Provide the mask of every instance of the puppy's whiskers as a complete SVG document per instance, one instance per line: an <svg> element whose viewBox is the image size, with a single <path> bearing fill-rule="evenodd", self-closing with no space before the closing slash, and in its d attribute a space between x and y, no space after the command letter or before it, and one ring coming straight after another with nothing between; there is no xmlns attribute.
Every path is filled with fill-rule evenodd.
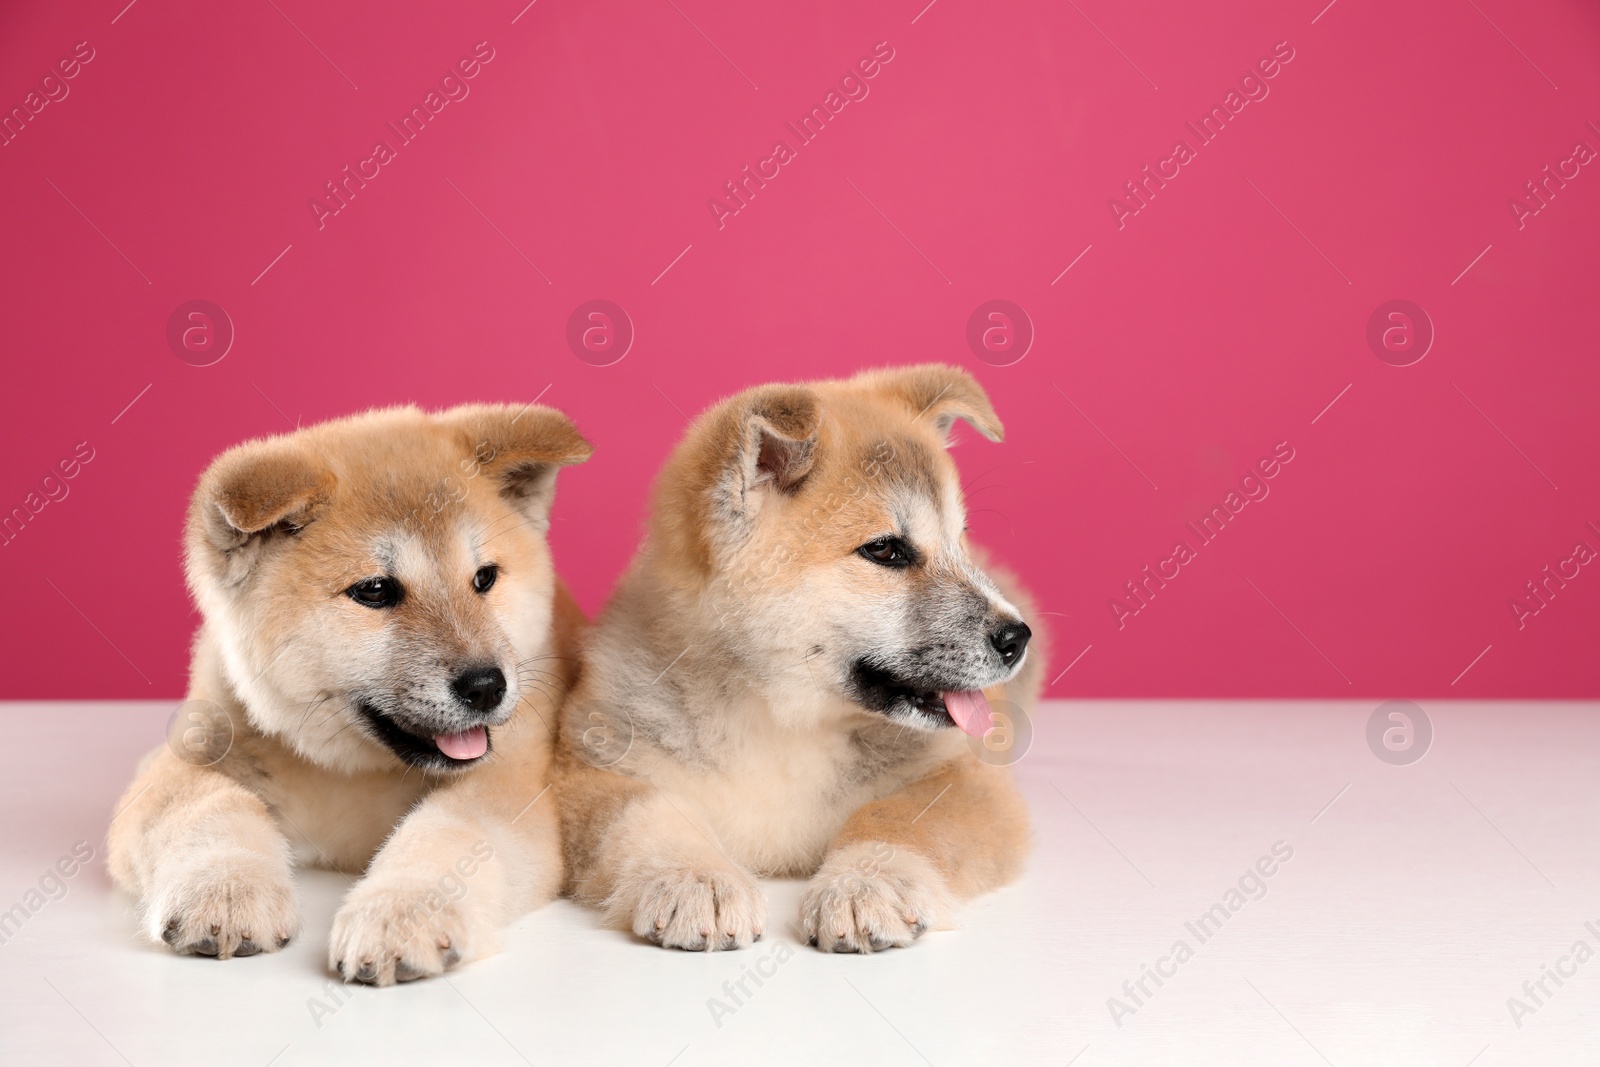
<svg viewBox="0 0 1600 1067"><path fill-rule="evenodd" d="M308 708L297 725L294 733L297 735L303 731L312 713L332 696L332 692L323 692L306 703Z"/></svg>

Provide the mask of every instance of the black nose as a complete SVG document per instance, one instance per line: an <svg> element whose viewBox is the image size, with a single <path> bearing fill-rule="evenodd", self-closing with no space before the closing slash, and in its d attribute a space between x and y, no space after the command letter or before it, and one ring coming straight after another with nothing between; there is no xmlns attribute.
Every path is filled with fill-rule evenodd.
<svg viewBox="0 0 1600 1067"><path fill-rule="evenodd" d="M1031 630L1024 622L1005 623L990 634L990 642L1006 666L1010 666L1021 657L1031 637Z"/></svg>
<svg viewBox="0 0 1600 1067"><path fill-rule="evenodd" d="M452 687L461 702L477 712L487 713L498 707L506 692L506 679L499 667L478 667L466 670L453 680Z"/></svg>

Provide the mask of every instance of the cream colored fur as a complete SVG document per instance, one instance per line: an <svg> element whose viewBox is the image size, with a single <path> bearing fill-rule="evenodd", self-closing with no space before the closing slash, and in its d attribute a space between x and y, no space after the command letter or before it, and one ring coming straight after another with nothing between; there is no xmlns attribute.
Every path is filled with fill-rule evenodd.
<svg viewBox="0 0 1600 1067"><path fill-rule="evenodd" d="M196 490L186 533L188 581L204 618L193 652L188 707L212 708L212 718L179 719L168 744L150 754L120 802L108 836L114 880L138 899L143 933L181 953L223 958L275 951L301 929L291 873L297 863L327 867L350 875L353 885L331 931L329 965L347 979L383 984L430 975L494 950L504 924L557 893L563 876L554 809L546 790L556 708L572 679L581 615L555 576L544 537L556 468L586 458L590 450L564 417L550 409L472 406L428 416L411 408L377 412L239 446L216 460ZM379 719L427 736L485 725L492 745L486 757L454 766L441 753L406 756L383 739ZM505 698L478 718L453 695L450 677L461 665L483 662L504 669ZM405 598L391 608L367 608L345 594L352 583L387 574L404 584ZM472 582L491 563L499 575L484 592Z"/></svg>
<svg viewBox="0 0 1600 1067"><path fill-rule="evenodd" d="M972 379L948 368L921 367L803 385L763 387L728 399L700 417L659 477L648 537L590 635L582 679L563 709L556 773L571 894L605 909L614 923L663 946L708 950L743 947L762 934L767 918L756 875L811 876L800 919L806 935L824 949L866 952L902 944L951 920L955 902L1015 878L1026 846L1028 821L1005 768L987 766L941 710L873 695L866 667L928 681L932 691L986 689L1032 708L1041 663L1037 647L1007 666L989 645L995 626L1018 622L1026 601L1001 589L972 557L956 472L944 449L952 420L963 419L997 440L1001 427ZM903 539L917 554L914 566L880 567L857 550L888 533Z"/></svg>

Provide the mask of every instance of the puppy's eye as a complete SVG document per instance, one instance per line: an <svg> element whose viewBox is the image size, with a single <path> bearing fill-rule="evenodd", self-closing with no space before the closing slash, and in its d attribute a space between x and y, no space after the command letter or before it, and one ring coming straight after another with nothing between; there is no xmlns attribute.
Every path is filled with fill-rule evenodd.
<svg viewBox="0 0 1600 1067"><path fill-rule="evenodd" d="M397 580L385 577L373 577L356 583L345 590L345 594L358 603L371 608L386 608L396 606L403 597L403 588Z"/></svg>
<svg viewBox="0 0 1600 1067"><path fill-rule="evenodd" d="M473 589L480 594L485 593L495 584L498 574L498 565L490 564L478 569L472 580Z"/></svg>
<svg viewBox="0 0 1600 1067"><path fill-rule="evenodd" d="M881 565L893 567L907 567L913 562L913 555L908 545L898 537L885 537L876 539L860 547L857 551L864 557Z"/></svg>

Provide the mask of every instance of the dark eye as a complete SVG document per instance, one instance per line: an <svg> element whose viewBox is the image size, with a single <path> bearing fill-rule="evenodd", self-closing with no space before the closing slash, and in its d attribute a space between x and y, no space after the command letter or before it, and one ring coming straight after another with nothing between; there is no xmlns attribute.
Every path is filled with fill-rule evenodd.
<svg viewBox="0 0 1600 1067"><path fill-rule="evenodd" d="M397 580L385 577L373 577L356 583L345 590L345 594L358 603L371 608L386 608L395 606L402 599L403 588Z"/></svg>
<svg viewBox="0 0 1600 1067"><path fill-rule="evenodd" d="M908 545L898 537L883 537L861 546L857 551L864 557L881 565L893 567L907 567L913 562L913 555Z"/></svg>
<svg viewBox="0 0 1600 1067"><path fill-rule="evenodd" d="M479 568L472 579L473 589L480 594L485 593L495 584L499 569L497 565L492 564Z"/></svg>

